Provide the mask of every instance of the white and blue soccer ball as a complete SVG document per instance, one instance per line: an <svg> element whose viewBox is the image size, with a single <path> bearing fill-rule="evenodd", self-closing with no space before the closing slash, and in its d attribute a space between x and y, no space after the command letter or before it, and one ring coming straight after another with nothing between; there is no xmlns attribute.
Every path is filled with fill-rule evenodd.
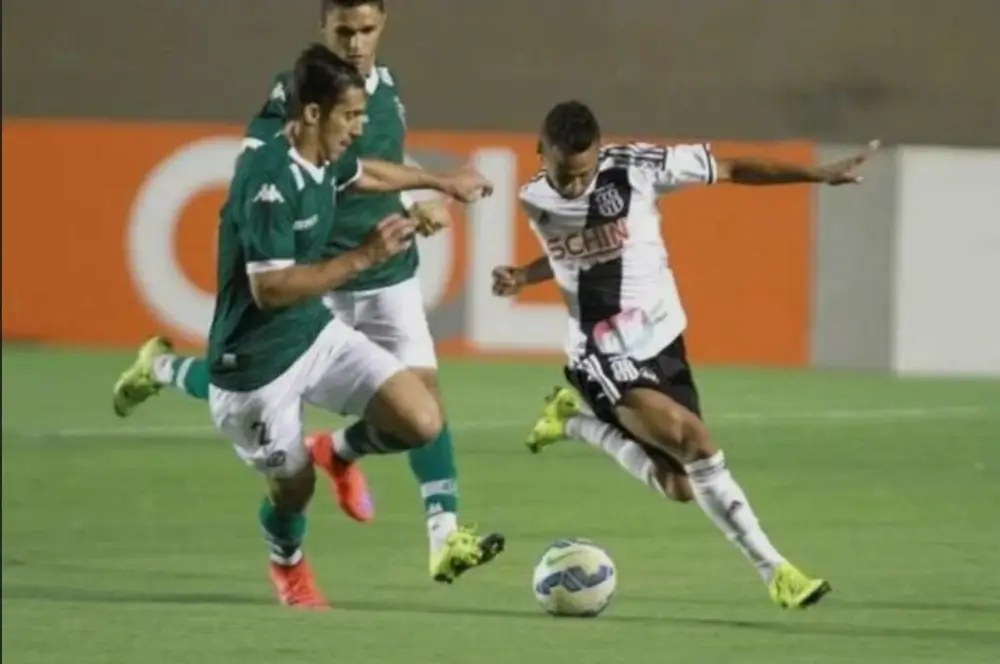
<svg viewBox="0 0 1000 664"><path fill-rule="evenodd" d="M532 584L536 599L542 608L551 615L563 617L596 617L610 604L616 588L617 576L616 566L606 551L592 541L578 538L560 540L549 546L535 567Z"/></svg>

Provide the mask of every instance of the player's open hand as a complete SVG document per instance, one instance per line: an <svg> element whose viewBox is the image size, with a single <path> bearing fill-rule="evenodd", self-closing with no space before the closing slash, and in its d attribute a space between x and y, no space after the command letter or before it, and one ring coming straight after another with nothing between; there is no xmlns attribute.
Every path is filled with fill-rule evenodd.
<svg viewBox="0 0 1000 664"><path fill-rule="evenodd" d="M470 166L465 166L453 175L445 178L443 191L454 198L464 203L472 203L484 197L491 195L493 191L493 184L480 173Z"/></svg>
<svg viewBox="0 0 1000 664"><path fill-rule="evenodd" d="M440 200L436 199L418 202L409 208L408 215L415 224L416 232L425 237L429 237L450 226L452 220L447 200Z"/></svg>
<svg viewBox="0 0 1000 664"><path fill-rule="evenodd" d="M820 168L821 181L826 184L835 186L847 184L857 184L862 182L863 178L859 173L861 167L880 149L880 140L872 140L864 150L844 160Z"/></svg>
<svg viewBox="0 0 1000 664"><path fill-rule="evenodd" d="M524 269L510 266L498 266L493 269L492 274L492 291L494 295L501 297L510 297L518 294L527 283L527 275Z"/></svg>
<svg viewBox="0 0 1000 664"><path fill-rule="evenodd" d="M365 252L372 265L377 265L406 250L411 246L414 240L415 228L414 222L410 219L401 215L392 215L379 222L373 230L369 233L361 247Z"/></svg>

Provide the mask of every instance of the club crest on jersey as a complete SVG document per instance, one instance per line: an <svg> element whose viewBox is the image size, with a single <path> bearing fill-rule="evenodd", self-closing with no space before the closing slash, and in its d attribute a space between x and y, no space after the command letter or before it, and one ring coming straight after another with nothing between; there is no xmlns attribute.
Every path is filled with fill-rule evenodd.
<svg viewBox="0 0 1000 664"><path fill-rule="evenodd" d="M594 192L593 196L598 213L602 217L610 218L619 216L625 209L625 201L621 193L615 185L609 185Z"/></svg>

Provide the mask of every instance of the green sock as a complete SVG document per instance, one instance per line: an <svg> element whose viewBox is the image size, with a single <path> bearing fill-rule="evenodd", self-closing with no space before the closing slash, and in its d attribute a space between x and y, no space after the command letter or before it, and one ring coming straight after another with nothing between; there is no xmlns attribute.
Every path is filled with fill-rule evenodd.
<svg viewBox="0 0 1000 664"><path fill-rule="evenodd" d="M203 358L177 356L170 359L169 384L194 398L207 401L209 389L209 375L208 362Z"/></svg>
<svg viewBox="0 0 1000 664"><path fill-rule="evenodd" d="M279 512L268 498L265 498L260 508L259 518L270 553L271 560L280 565L296 565L302 558L302 552L301 547L306 528L306 519L303 513L290 515Z"/></svg>
<svg viewBox="0 0 1000 664"><path fill-rule="evenodd" d="M436 439L429 445L409 451L408 458L411 469L420 486L421 493L428 516L442 512L457 513L458 506L457 483L457 475L452 441L450 431L446 423Z"/></svg>
<svg viewBox="0 0 1000 664"><path fill-rule="evenodd" d="M334 452L343 460L351 462L368 455L381 455L398 453L410 450L412 446L388 434L378 431L363 420L359 420L346 428L335 433L333 437Z"/></svg>

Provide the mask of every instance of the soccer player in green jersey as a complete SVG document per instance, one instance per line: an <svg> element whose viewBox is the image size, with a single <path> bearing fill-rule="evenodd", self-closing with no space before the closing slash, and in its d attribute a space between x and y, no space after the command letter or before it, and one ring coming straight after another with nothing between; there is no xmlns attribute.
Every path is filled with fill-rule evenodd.
<svg viewBox="0 0 1000 664"><path fill-rule="evenodd" d="M381 264L363 272L329 292L323 300L340 320L365 334L411 369L441 402L437 384L437 361L416 273L419 261L415 244ZM361 157L403 163L406 116L395 78L386 67L376 64L377 48L386 23L384 0L321 0L321 32L324 42L336 53L356 66L363 74L368 95L367 118L362 134L348 151ZM446 423L436 441L407 455L424 504L430 549L430 576L436 580L450 582L456 577L454 550L478 548L482 553L478 560L487 561L499 552L500 539L491 533L482 538L471 529L459 527L457 473L450 430ZM171 386L199 399L208 398L208 366L205 359L175 356L164 338L153 338L141 348L136 362L123 373L114 389L114 411L124 417L164 386ZM355 249L382 217L396 213L407 213L424 235L448 225L447 209L437 201L414 203L399 195L362 193L346 190L338 200L337 231L325 241L324 256L334 256ZM280 73L273 82L268 98L247 129L245 146L255 148L279 130L285 123L289 90L289 73ZM363 522L373 516L372 508L340 492L337 502L353 518ZM329 449L331 434L318 434L320 444L312 449Z"/></svg>
<svg viewBox="0 0 1000 664"><path fill-rule="evenodd" d="M321 301L323 295L411 248L416 224L400 214L391 214L374 224L354 247L334 257L324 257L324 247L339 220L338 191L393 192L431 187L468 203L490 188L488 183L472 171L447 178L390 162L359 159L345 150L362 131L366 105L365 80L357 69L320 44L301 53L291 78L288 121L283 130L239 157L218 230L217 297L208 343L209 408L214 425L232 442L238 456L268 479L269 493L260 510L260 521L271 550L271 576L281 603L315 609L329 606L313 579L302 550L306 509L315 486L315 459L303 434L303 407L307 404L363 418L329 443L324 470L363 500L367 489L355 462L365 455L403 452L427 446L437 439L444 424L438 401L423 381L394 355L337 317Z"/></svg>

